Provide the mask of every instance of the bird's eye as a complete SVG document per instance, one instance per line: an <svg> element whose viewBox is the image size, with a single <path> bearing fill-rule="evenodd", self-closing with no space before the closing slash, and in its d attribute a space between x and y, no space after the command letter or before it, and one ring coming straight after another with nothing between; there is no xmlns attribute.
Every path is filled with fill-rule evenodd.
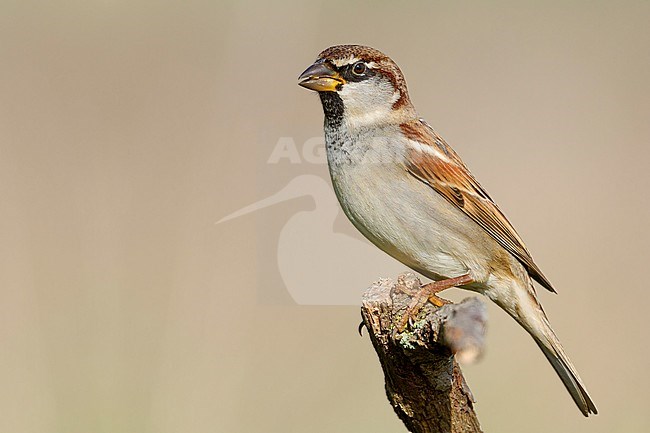
<svg viewBox="0 0 650 433"><path fill-rule="evenodd" d="M354 64L352 70L355 75L362 75L366 70L366 65L365 63L360 61Z"/></svg>

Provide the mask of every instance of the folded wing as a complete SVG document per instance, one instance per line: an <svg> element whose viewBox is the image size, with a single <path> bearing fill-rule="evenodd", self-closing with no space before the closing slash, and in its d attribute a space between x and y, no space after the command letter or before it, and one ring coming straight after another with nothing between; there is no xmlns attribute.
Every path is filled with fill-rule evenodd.
<svg viewBox="0 0 650 433"><path fill-rule="evenodd" d="M556 293L550 282L534 262L532 257L522 240L512 225L491 198L474 177L451 147L423 120L417 120L400 125L401 129L412 144L407 157L407 169L409 173L429 186L472 219L509 252L525 267L530 276L551 292Z"/></svg>

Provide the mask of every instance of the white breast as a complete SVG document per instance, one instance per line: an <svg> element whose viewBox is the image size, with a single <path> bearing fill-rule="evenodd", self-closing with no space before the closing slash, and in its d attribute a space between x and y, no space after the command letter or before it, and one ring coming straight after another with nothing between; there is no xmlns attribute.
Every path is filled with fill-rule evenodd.
<svg viewBox="0 0 650 433"><path fill-rule="evenodd" d="M403 163L403 151L407 143L397 143L376 137L372 139L362 135L356 140L348 140L338 151L336 146L328 146L328 158L334 189L345 213L356 228L382 250L411 268L431 278L452 277L464 274L470 271L477 281L487 281L490 272L485 267L493 247L493 240L468 217L428 186L408 174ZM386 133L384 137L393 135Z"/></svg>

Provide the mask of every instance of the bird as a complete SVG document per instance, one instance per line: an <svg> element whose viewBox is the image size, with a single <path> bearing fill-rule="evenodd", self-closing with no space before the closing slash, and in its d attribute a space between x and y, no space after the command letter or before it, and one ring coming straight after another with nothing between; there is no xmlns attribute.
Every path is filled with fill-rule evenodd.
<svg viewBox="0 0 650 433"><path fill-rule="evenodd" d="M333 189L345 214L353 225L373 244L405 265L433 281L423 286L419 296L442 302L435 294L450 287L458 287L484 295L504 310L529 333L550 363L584 416L598 413L597 408L555 333L539 300L533 282L554 293L554 287L535 262L517 231L453 149L417 112L410 99L404 75L396 63L381 51L363 45L334 45L322 51L314 62L298 78L298 85L318 93L323 110L326 152Z"/></svg>

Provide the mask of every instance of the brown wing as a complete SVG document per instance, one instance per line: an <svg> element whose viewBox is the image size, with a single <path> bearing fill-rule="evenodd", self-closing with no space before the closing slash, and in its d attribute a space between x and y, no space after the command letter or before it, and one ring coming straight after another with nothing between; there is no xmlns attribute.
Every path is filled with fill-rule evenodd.
<svg viewBox="0 0 650 433"><path fill-rule="evenodd" d="M415 148L411 149L408 156L407 169L411 174L434 189L478 224L502 246L521 262L531 276L548 290L555 293L554 289L549 281L534 262L523 241L514 228L488 194L469 171L460 158L432 128L422 120L417 120L400 125L402 130L407 137L425 146L431 146L431 152Z"/></svg>

